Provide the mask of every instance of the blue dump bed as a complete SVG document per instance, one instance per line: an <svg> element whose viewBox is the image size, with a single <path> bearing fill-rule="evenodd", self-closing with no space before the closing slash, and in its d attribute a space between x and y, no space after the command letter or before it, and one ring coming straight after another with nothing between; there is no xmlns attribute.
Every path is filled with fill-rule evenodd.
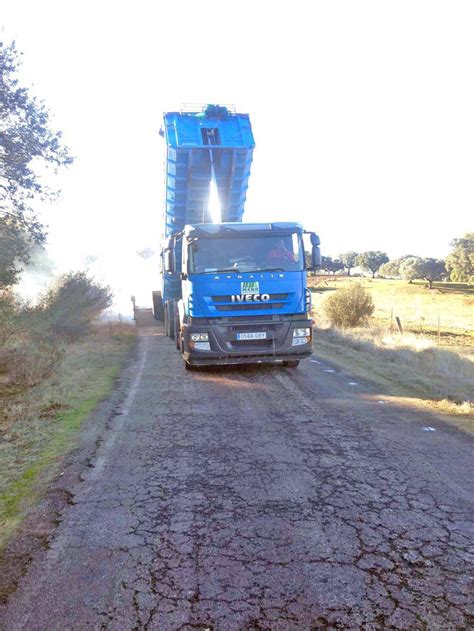
<svg viewBox="0 0 474 631"><path fill-rule="evenodd" d="M221 209L221 222L238 222L242 221L254 146L254 141L249 116L245 114L234 113L222 106L208 105L199 112L169 112L164 115L164 125L161 132L165 139L167 147L166 166L166 178L165 237L183 229L186 224L213 222L208 207L209 192L213 165Z"/></svg>

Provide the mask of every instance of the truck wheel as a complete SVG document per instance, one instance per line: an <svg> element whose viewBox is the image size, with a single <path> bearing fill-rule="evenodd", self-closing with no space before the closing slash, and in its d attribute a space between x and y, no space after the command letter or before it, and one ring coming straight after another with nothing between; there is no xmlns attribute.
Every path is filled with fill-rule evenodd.
<svg viewBox="0 0 474 631"><path fill-rule="evenodd" d="M164 313L164 331L166 336L169 336L168 325L168 318L166 305L165 304Z"/></svg>
<svg viewBox="0 0 474 631"><path fill-rule="evenodd" d="M165 303L165 333L170 339L174 340L174 321L173 304L170 300Z"/></svg>
<svg viewBox="0 0 474 631"><path fill-rule="evenodd" d="M180 350L181 344L180 340L181 336L180 330L179 315L177 307L177 305L175 305L174 310L174 322L175 340L175 344L177 349Z"/></svg>
<svg viewBox="0 0 474 631"><path fill-rule="evenodd" d="M170 338L170 339L174 339L174 303L170 301L169 300L166 304L166 317L168 325L167 329L167 333Z"/></svg>
<svg viewBox="0 0 474 631"><path fill-rule="evenodd" d="M164 320L164 312L162 296L161 291L153 291L152 293L153 309L153 313L155 320L162 321Z"/></svg>
<svg viewBox="0 0 474 631"><path fill-rule="evenodd" d="M287 361L283 361L283 365L286 367L294 368L298 366L300 362L300 360L285 360Z"/></svg>

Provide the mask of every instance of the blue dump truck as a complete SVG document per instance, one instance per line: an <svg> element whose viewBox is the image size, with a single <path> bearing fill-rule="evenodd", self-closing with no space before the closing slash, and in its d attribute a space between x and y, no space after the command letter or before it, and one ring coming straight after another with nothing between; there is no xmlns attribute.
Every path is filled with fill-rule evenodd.
<svg viewBox="0 0 474 631"><path fill-rule="evenodd" d="M188 111L165 113L161 134L166 140L166 201L164 217L164 241L161 253L161 290L153 293L154 318L164 321L165 333L173 339L181 353L186 367L223 364L280 363L293 368L312 353L312 321L310 317L311 297L306 285L306 270L320 266L319 237L314 233L308 233L311 247L310 265L305 259L303 240L304 228L297 222L246 223L242 221L254 146L254 141L249 116L223 106L210 105ZM213 206L219 205L220 215L216 217Z"/></svg>

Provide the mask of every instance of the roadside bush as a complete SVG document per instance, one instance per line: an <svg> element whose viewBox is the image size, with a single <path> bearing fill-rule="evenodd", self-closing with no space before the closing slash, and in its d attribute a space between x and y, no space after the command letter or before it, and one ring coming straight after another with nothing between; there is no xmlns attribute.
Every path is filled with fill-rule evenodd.
<svg viewBox="0 0 474 631"><path fill-rule="evenodd" d="M348 328L358 326L364 323L373 314L375 307L370 293L357 283L337 290L326 299L324 303L324 310L327 317L333 326L344 328Z"/></svg>
<svg viewBox="0 0 474 631"><path fill-rule="evenodd" d="M89 332L92 324L103 311L112 304L112 293L109 287L101 285L90 278L83 272L67 273L60 277L55 284L43 297L37 308L32 311L32 327L38 326L48 331L50 337L54 339L60 338L69 341L77 340Z"/></svg>
<svg viewBox="0 0 474 631"><path fill-rule="evenodd" d="M82 271L61 276L45 295L37 306L33 307L24 303L8 290L0 291L0 395L13 396L36 385L53 374L55 369L67 352L67 346L89 333L95 320L111 304L112 296L110 289L95 282Z"/></svg>
<svg viewBox="0 0 474 631"><path fill-rule="evenodd" d="M0 348L4 346L7 342L15 333L18 327L18 307L17 300L11 292L7 290L0 290Z"/></svg>
<svg viewBox="0 0 474 631"><path fill-rule="evenodd" d="M12 388L16 390L22 390L36 385L52 374L57 364L64 356L64 349L58 345L29 342L20 345L8 348L0 348L0 375L3 375L1 386L4 388Z"/></svg>

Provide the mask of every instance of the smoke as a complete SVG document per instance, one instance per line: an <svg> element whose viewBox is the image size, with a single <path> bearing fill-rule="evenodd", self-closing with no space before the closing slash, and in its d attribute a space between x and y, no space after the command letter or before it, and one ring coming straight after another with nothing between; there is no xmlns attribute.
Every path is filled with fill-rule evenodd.
<svg viewBox="0 0 474 631"><path fill-rule="evenodd" d="M15 287L15 293L32 302L35 302L51 283L57 273L57 266L54 260L42 246L36 246L33 250L29 264L24 270L21 276L20 282Z"/></svg>
<svg viewBox="0 0 474 631"><path fill-rule="evenodd" d="M112 250L95 248L85 253L71 248L67 257L53 246L47 250L41 247L35 248L30 263L23 273L20 282L15 288L15 293L34 305L55 279L61 274L73 271L84 271L97 282L110 286L113 292L113 304L110 311L114 315L121 313L125 318L132 314L131 295L137 296L137 305L145 307L150 306L152 291L160 288L159 255L155 250L147 246L142 247L122 245Z"/></svg>
<svg viewBox="0 0 474 631"><path fill-rule="evenodd" d="M155 255L155 251L149 248L144 248L146 249L139 250L136 252L138 256L144 260L148 260L154 256Z"/></svg>

